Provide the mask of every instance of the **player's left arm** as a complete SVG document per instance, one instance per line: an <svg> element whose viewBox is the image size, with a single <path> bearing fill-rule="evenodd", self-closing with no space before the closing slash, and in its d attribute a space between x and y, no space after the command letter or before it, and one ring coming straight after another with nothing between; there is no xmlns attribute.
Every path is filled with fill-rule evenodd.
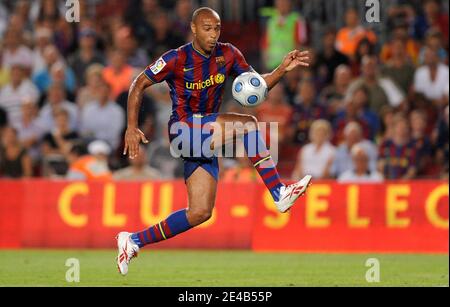
<svg viewBox="0 0 450 307"><path fill-rule="evenodd" d="M269 89L269 90L278 83L283 76L288 72L298 67L309 67L309 51L305 51L293 50L286 55L280 65L270 73L261 75L265 80Z"/></svg>
<svg viewBox="0 0 450 307"><path fill-rule="evenodd" d="M262 75L266 82L269 90L288 72L299 66L308 67L309 65L309 51L305 51L293 50L286 55L280 65L270 73ZM233 51L234 61L232 68L234 74L239 75L245 72L253 70L253 69L246 61L244 57L240 51L234 46L230 44L232 51Z"/></svg>

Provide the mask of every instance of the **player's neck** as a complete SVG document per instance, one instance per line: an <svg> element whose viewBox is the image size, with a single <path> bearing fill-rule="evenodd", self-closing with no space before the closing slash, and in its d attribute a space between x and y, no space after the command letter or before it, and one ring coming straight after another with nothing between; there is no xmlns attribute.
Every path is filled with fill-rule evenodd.
<svg viewBox="0 0 450 307"><path fill-rule="evenodd" d="M203 50L196 41L197 40L193 40L192 43L193 48L198 52L203 55L203 56L208 57L211 55L212 51L210 52L209 53Z"/></svg>

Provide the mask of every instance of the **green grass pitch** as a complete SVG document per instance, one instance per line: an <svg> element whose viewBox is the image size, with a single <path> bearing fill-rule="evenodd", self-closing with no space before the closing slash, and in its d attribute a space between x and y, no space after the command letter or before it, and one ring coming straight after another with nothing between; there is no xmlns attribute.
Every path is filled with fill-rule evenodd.
<svg viewBox="0 0 450 307"><path fill-rule="evenodd" d="M140 253L138 258L132 260L129 273L126 277L119 276L115 264L116 250L0 250L0 286L181 286L338 286L449 286L449 255L427 255L323 254L271 253L258 253L247 251L152 250L146 249ZM77 258L80 263L80 283L68 283L65 279L67 269L65 265L67 258ZM365 265L368 258L378 258L380 265L380 283L367 283L365 277L367 269Z"/></svg>

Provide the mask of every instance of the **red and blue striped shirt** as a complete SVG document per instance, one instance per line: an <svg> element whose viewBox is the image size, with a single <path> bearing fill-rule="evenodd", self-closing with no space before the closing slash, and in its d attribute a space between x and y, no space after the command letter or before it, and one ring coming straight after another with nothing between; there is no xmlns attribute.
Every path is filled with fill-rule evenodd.
<svg viewBox="0 0 450 307"><path fill-rule="evenodd" d="M407 174L408 170L413 167L416 168L417 166L417 151L413 140L403 145L397 145L392 139L387 139L380 145L379 154L379 159L384 161L384 167L383 171L385 179L400 179Z"/></svg>
<svg viewBox="0 0 450 307"><path fill-rule="evenodd" d="M246 61L243 55L236 47L229 43L217 43L214 49L208 57L195 49L191 42L176 49L169 50L145 69L144 74L154 83L166 81L170 89L170 94L172 102L172 114L169 122L182 121L193 114L209 114L218 112L222 102L222 98L226 80L229 75L238 75L253 69Z"/></svg>

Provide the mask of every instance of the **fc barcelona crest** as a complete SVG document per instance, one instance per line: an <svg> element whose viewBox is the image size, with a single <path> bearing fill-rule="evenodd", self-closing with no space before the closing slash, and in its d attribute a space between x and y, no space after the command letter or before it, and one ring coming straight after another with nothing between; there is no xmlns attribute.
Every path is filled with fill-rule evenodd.
<svg viewBox="0 0 450 307"><path fill-rule="evenodd" d="M220 66L218 67L223 67L225 64L225 60L224 56L218 56L220 57L216 57L216 63Z"/></svg>

